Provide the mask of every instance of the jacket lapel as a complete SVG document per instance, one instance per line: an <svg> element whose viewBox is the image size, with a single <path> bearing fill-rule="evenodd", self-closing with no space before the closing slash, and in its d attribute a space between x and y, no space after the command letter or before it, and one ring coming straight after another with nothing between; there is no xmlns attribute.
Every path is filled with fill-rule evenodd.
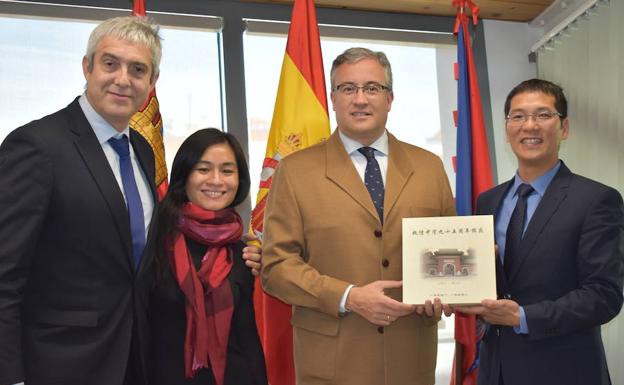
<svg viewBox="0 0 624 385"><path fill-rule="evenodd" d="M384 216L388 218L400 195L414 171L411 166L410 160L397 139L392 134L388 133L388 164L386 178L384 202Z"/></svg>
<svg viewBox="0 0 624 385"><path fill-rule="evenodd" d="M326 145L326 176L347 194L349 195L371 215L379 221L380 220L368 191L356 170L351 159L347 153L341 140L338 134L338 129L329 138Z"/></svg>
<svg viewBox="0 0 624 385"><path fill-rule="evenodd" d="M152 198L156 201L157 197L155 182L155 169L154 156L151 147L139 133L133 129L130 129L130 140L141 167L146 176L152 194Z"/></svg>
<svg viewBox="0 0 624 385"><path fill-rule="evenodd" d="M100 144L97 138L80 107L77 100L68 106L68 110L70 117L70 129L76 136L74 143L85 164L89 170L102 195L108 206L125 250L128 265L131 269L133 265L132 256L132 251L131 234L128 216L124 198Z"/></svg>
<svg viewBox="0 0 624 385"><path fill-rule="evenodd" d="M496 224L499 210L503 202L503 200L508 190L513 182L513 178L511 180L497 187L493 191L489 201L484 203L487 207L479 210L481 214L494 214L494 224ZM497 292L499 296L508 291L508 278L506 277L500 257L497 254L496 259Z"/></svg>
<svg viewBox="0 0 624 385"><path fill-rule="evenodd" d="M520 249L508 280L511 283L516 276L523 263L531 253L540 235L567 195L569 185L572 174L570 170L562 163L560 168L548 187L543 197L539 203L528 225L520 245Z"/></svg>
<svg viewBox="0 0 624 385"><path fill-rule="evenodd" d="M130 140L139 163L147 179L154 204L152 215L146 236L146 244L143 255L141 259L137 270L139 273L143 271L146 265L148 267L148 255L144 252L148 250L149 241L153 232L154 231L148 231L153 228L157 211L157 203L158 201L155 183L155 167L154 154L151 147L141 135L141 134L133 129L130 129Z"/></svg>

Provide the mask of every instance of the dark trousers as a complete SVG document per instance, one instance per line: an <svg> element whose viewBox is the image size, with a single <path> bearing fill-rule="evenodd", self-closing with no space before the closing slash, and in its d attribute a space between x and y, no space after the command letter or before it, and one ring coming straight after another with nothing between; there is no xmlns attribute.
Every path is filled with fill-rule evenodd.
<svg viewBox="0 0 624 385"><path fill-rule="evenodd" d="M133 330L130 352L126 369L126 371L123 385L142 385L146 382L141 380L143 378L141 371L140 359L137 339L138 333Z"/></svg>
<svg viewBox="0 0 624 385"><path fill-rule="evenodd" d="M123 385L139 385L138 379L134 365L129 362L127 367L124 381Z"/></svg>

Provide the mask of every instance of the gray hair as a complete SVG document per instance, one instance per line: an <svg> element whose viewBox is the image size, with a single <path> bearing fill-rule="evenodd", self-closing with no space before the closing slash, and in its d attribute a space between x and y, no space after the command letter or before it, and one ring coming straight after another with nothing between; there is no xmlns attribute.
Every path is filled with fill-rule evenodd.
<svg viewBox="0 0 624 385"><path fill-rule="evenodd" d="M132 16L124 16L108 19L99 24L92 32L89 38L85 57L88 59L88 70L92 72L95 51L101 40L105 37L111 37L135 44L144 44L150 51L152 59L152 73L149 79L153 80L159 73L159 68L162 51L161 42L162 38L159 34L159 26L146 17Z"/></svg>
<svg viewBox="0 0 624 385"><path fill-rule="evenodd" d="M366 48L358 47L353 47L346 50L333 61L330 73L330 78L332 90L336 87L334 83L335 79L335 72L339 66L345 63L354 64L364 59L375 59L384 69L387 84L385 84L389 89L391 91L393 87L393 82L391 66L385 54L380 51L376 52Z"/></svg>

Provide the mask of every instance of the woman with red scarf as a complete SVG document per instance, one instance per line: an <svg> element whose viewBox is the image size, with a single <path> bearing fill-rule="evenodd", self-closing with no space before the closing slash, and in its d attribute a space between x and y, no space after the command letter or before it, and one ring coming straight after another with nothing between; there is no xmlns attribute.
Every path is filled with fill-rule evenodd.
<svg viewBox="0 0 624 385"><path fill-rule="evenodd" d="M197 131L183 142L174 159L168 191L159 206L156 236L157 248L155 262L156 284L152 294L150 307L153 350L151 385L209 384L224 385L267 385L264 359L256 327L252 300L253 294L254 278L243 257L247 258L247 264L257 272L260 249L241 242L243 222L234 208L249 195L250 177L244 154L238 141L230 134L212 128Z"/></svg>

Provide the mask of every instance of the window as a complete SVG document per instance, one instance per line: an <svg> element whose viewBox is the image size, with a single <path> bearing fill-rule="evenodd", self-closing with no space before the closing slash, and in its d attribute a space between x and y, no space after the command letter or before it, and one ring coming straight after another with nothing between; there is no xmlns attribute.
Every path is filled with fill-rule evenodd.
<svg viewBox="0 0 624 385"><path fill-rule="evenodd" d="M349 47L360 46L386 53L392 66L394 83L394 99L387 123L388 130L401 140L425 148L443 158L446 164L451 165L451 157L455 151L455 129L452 118L452 112L456 104L456 88L437 87L440 82L454 84L453 75L453 63L455 59L455 47L449 44L427 44L399 41L375 41L350 38L322 37L321 42L325 74L331 130L335 129L336 124L329 96L330 92L330 80L329 73L333 59ZM249 137L249 159L252 184L251 199L255 202L262 163L265 154L266 146L286 43L286 34L246 32L244 38L245 72L247 99L247 110ZM454 170L447 167L449 179L454 181Z"/></svg>
<svg viewBox="0 0 624 385"><path fill-rule="evenodd" d="M64 107L83 91L85 82L82 72L81 61L85 51L88 37L95 24L94 22L71 21L67 20L23 18L0 17L0 28L3 32L0 36L0 81L4 90L0 95L1 126L0 138L3 139L11 131L17 127L44 116Z"/></svg>
<svg viewBox="0 0 624 385"><path fill-rule="evenodd" d="M219 49L218 45L220 37L218 32L170 27L162 29L163 43L163 57L161 65L161 75L156 87L163 123L167 163L170 168L176 152L183 140L197 130L208 127L223 128L222 121L221 89Z"/></svg>
<svg viewBox="0 0 624 385"><path fill-rule="evenodd" d="M89 35L98 22L73 19L26 17L0 17L0 82L4 88L0 96L0 142L13 129L63 108L84 91L85 82L81 65ZM151 15L162 24L163 52L161 63L161 74L156 87L164 127L167 162L170 166L173 158L182 141L197 129L208 127L222 128L219 44L220 34L216 31L221 21L217 18L161 15ZM110 17L126 14L118 12ZM185 22L192 26L178 26Z"/></svg>

